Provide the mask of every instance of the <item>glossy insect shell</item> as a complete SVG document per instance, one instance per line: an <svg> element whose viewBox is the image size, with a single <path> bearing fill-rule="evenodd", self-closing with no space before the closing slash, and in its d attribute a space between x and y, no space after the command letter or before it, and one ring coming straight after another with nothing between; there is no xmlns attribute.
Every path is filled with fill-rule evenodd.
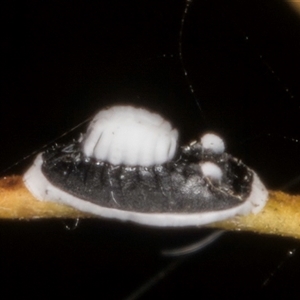
<svg viewBox="0 0 300 300"><path fill-rule="evenodd" d="M99 112L89 126L86 134L76 142L65 145L55 145L39 155L24 176L24 183L36 199L64 203L83 211L107 218L111 218L154 226L198 226L232 217L239 214L258 213L266 203L268 192L256 174L239 160L224 152L224 142L217 136L210 133L184 147L176 147L178 132L166 121L158 115L145 110L132 107L117 106ZM145 143L148 137L152 143Z"/></svg>

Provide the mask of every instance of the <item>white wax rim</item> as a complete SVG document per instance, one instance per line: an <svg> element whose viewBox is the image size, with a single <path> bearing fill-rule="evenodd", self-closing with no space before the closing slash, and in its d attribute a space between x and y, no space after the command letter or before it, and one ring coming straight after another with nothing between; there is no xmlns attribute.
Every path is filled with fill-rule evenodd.
<svg viewBox="0 0 300 300"><path fill-rule="evenodd" d="M132 211L127 211L103 207L76 197L67 193L52 185L44 175L41 170L42 160L41 154L39 154L30 168L25 174L23 178L24 183L28 189L36 199L43 201L49 201L61 203L69 205L81 211L93 214L100 217L116 219L124 221L129 221L150 226L165 227L174 227L197 226L203 225L227 219L238 215L242 215L252 213L259 213L265 205L268 197L268 192L256 174L254 173L250 196L243 203L238 206L225 210L195 213L143 213Z"/></svg>

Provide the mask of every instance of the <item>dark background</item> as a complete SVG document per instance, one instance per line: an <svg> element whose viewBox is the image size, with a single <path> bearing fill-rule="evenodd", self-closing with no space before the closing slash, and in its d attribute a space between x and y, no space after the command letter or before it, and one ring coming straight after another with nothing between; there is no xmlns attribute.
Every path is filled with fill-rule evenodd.
<svg viewBox="0 0 300 300"><path fill-rule="evenodd" d="M2 8L4 22L2 40L2 84L0 118L1 130L0 169L3 175L24 172L34 158L22 159L88 118L104 106L120 103L129 103L154 109L170 119L175 126L180 129L182 143L186 143L208 130L215 131L224 137L229 152L240 158L259 173L261 178L270 189L284 189L293 193L299 193L299 185L300 93L299 77L300 63L300 18L285 2L272 0L258 1L223 1L193 0L186 18L181 41L184 66L188 73L186 79L179 55L179 36L185 1L164 1L6 1ZM15 294L39 296L49 300L59 293L70 297L99 297L103 299L123 299L155 274L177 259L161 257L160 249L195 241L208 232L199 229L167 230L155 229L105 220L81 220L74 230L67 230L74 222L61 220L38 221L0 222L0 271L5 279L0 283L1 288ZM292 239L241 233L227 233L203 251L188 257L140 299L189 299L194 294L208 298L255 293L277 296L285 291L299 295L299 242ZM84 132L84 126L67 135L60 142L77 137L79 132ZM296 248L293 257L287 254ZM8 170L17 160L23 160ZM195 93L189 88L191 83Z"/></svg>

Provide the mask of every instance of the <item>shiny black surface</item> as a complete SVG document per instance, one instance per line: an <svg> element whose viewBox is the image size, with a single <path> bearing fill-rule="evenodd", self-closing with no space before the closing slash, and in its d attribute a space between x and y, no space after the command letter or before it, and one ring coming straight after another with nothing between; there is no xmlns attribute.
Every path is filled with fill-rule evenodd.
<svg viewBox="0 0 300 300"><path fill-rule="evenodd" d="M246 201L251 192L253 180L253 172L246 167L242 162L226 153L214 153L201 147L200 143L185 147L183 152L180 146L173 160L160 165L155 165L147 167L139 166L113 165L107 162L85 157L81 150L82 146L79 142L66 145L54 146L47 149L42 155L43 162L42 167L42 173L52 185L82 200L83 205L85 200L103 207L135 212L152 213L198 213L230 209L240 205ZM222 175L220 179L205 176L202 172L200 165L206 162L212 163L220 169Z"/></svg>

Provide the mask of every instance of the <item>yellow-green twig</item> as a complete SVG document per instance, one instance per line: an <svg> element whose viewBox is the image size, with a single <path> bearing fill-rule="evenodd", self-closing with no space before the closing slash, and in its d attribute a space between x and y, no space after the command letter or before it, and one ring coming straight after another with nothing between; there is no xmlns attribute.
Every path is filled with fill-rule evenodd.
<svg viewBox="0 0 300 300"><path fill-rule="evenodd" d="M268 234L273 234L292 237L300 239L300 196L294 196L286 194L282 192L270 192L270 197L263 211L256 215L252 214L245 216L240 216L221 222L211 224L210 227L221 228L229 230L242 230ZM21 176L11 176L0 179L0 219L25 219L50 218L90 218L94 216L80 212L68 206L50 202L44 202L36 200L24 186Z"/></svg>

